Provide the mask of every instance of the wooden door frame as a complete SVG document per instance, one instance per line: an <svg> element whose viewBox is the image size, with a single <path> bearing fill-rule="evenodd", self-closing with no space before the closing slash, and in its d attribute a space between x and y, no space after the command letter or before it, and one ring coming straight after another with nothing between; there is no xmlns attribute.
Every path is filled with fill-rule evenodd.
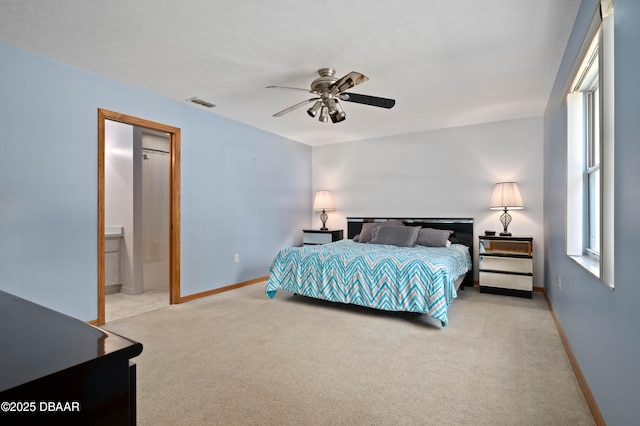
<svg viewBox="0 0 640 426"><path fill-rule="evenodd" d="M170 262L170 304L176 304L181 302L180 293L180 128L175 127L107 110L99 108L98 113L98 314L97 325L105 324L105 183L105 121L109 120L167 133L169 135L170 157L170 204L169 208L170 232Z"/></svg>

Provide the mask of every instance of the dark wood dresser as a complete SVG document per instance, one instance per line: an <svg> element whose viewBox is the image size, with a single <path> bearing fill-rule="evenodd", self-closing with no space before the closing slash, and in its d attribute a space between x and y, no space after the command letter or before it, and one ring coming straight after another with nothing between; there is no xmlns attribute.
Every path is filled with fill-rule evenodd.
<svg viewBox="0 0 640 426"><path fill-rule="evenodd" d="M136 423L136 365L129 360L142 353L142 344L90 325L81 321L2 291L0 293L0 424L40 424L131 425Z"/></svg>

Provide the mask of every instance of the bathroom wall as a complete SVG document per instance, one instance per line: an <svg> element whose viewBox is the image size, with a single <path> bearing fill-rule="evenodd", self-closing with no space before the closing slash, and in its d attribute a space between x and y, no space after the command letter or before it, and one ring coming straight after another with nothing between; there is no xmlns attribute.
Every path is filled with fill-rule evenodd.
<svg viewBox="0 0 640 426"><path fill-rule="evenodd" d="M135 223L134 208L134 189L136 180L134 174L134 127L129 125L108 120L105 123L105 226L116 226L123 227L123 237L121 243L121 270L122 284L121 291L130 294L136 294L136 283L142 281L142 271L141 267L136 268L136 261L139 256L135 249L134 238Z"/></svg>

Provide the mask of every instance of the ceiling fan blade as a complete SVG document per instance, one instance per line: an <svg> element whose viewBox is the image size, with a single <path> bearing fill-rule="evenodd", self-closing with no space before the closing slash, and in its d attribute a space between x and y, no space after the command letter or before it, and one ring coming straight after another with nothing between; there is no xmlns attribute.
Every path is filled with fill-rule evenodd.
<svg viewBox="0 0 640 426"><path fill-rule="evenodd" d="M395 105L395 100L393 99L384 98L372 96L353 93L341 93L339 97L341 100L369 105L379 107L390 109Z"/></svg>
<svg viewBox="0 0 640 426"><path fill-rule="evenodd" d="M309 99L301 102L283 110L273 115L275 117L279 117L300 107L309 103L321 99L319 98L311 98Z"/></svg>
<svg viewBox="0 0 640 426"><path fill-rule="evenodd" d="M335 82L329 88L334 94L343 92L359 84L366 82L369 78L364 75L354 71L352 71Z"/></svg>
<svg viewBox="0 0 640 426"><path fill-rule="evenodd" d="M314 93L314 92L308 89L297 88L284 86L268 85L270 86L266 86L266 88L276 88L293 90L302 91L309 93Z"/></svg>

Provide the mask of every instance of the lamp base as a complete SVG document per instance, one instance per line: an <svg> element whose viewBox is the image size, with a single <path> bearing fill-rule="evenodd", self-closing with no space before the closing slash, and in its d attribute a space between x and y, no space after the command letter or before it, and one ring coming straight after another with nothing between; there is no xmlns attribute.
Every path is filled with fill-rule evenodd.
<svg viewBox="0 0 640 426"><path fill-rule="evenodd" d="M328 218L328 215L327 215L325 210L323 209L321 214L320 217L320 218L322 222L322 228L321 226L320 230L327 230L329 229L326 227L326 222Z"/></svg>
<svg viewBox="0 0 640 426"><path fill-rule="evenodd" d="M500 233L500 236L509 236L513 235L508 231L508 226L512 220L511 216L508 212L507 208L505 206L503 214L500 216L500 220L503 226L503 232Z"/></svg>

